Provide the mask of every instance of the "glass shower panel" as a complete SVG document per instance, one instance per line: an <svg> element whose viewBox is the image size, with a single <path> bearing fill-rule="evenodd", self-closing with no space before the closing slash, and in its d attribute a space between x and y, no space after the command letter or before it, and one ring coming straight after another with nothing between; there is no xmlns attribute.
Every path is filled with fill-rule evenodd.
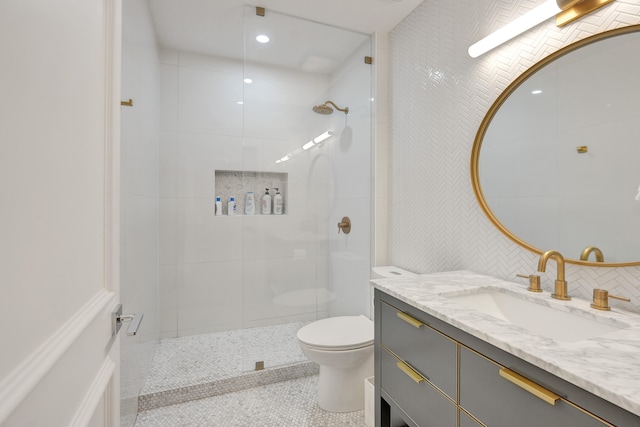
<svg viewBox="0 0 640 427"><path fill-rule="evenodd" d="M234 183L243 215L248 191L255 193L256 214L241 216L242 231L238 235L242 240L242 282L243 369L251 370L291 364L304 359L297 342L296 331L307 322L334 315L369 314L368 284L370 251L371 155L372 140L371 85L372 68L363 59L371 54L371 37L365 35L266 10L264 15L257 14L256 8L246 6L244 24L245 33L242 165ZM350 235L338 234L337 224L343 216L356 217L354 230ZM317 114L312 108L329 100L335 103L333 114ZM278 192L283 200L282 215L274 213L274 197ZM262 200L267 190L271 208L263 215ZM349 114L338 110L349 106Z"/></svg>

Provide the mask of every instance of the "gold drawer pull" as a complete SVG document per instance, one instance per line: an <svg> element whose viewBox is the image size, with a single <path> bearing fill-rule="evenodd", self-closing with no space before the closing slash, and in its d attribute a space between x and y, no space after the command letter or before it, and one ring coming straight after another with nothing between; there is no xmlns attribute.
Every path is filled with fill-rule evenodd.
<svg viewBox="0 0 640 427"><path fill-rule="evenodd" d="M398 311L397 314L398 317L408 323L417 328L421 328L420 327L425 325L424 323L401 311Z"/></svg>
<svg viewBox="0 0 640 427"><path fill-rule="evenodd" d="M405 363L400 361L397 362L397 367L401 370L415 382L419 384L423 381L424 381L424 378L411 367Z"/></svg>
<svg viewBox="0 0 640 427"><path fill-rule="evenodd" d="M506 368L502 368L499 372L500 376L541 399L551 405L555 405L556 401L561 398L559 396L528 379Z"/></svg>

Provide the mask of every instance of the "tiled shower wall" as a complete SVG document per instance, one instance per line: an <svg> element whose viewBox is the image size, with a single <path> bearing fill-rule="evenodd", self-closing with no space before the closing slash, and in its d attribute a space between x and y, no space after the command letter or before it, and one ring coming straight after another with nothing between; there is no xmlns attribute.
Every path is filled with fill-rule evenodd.
<svg viewBox="0 0 640 427"><path fill-rule="evenodd" d="M362 58L372 50L369 41L332 75L306 73L173 50L161 51L160 186L160 325L162 338L317 319L334 314L368 314L371 181L371 110L370 79L362 77L362 72L372 73ZM231 170L288 174L284 215L214 216L215 170ZM313 113L311 107L328 99L351 108L348 117L340 113L324 116ZM321 146L302 152L300 146L328 129L335 135ZM337 224L343 216L350 216L357 226L349 236L337 234ZM276 160L296 151L289 161L276 164ZM253 80L252 84L242 84L245 76Z"/></svg>
<svg viewBox="0 0 640 427"><path fill-rule="evenodd" d="M515 274L530 274L536 270L538 256L517 245L500 233L483 214L475 198L471 185L469 167L471 150L478 127L489 108L503 90L522 72L551 53L580 39L611 29L640 23L640 3L636 0L620 0L563 28L557 28L553 20L549 20L509 42L478 58L472 59L467 53L468 46L542 3L534 0L470 0L448 1L426 0L390 34L390 40L390 218L389 223L390 263L417 272L430 272L465 269L523 283ZM614 303L618 306L640 311L640 267L600 268L566 265L570 294L589 300L593 288L598 287L633 298L632 304ZM543 286L550 291L555 275L555 266L550 265L543 277Z"/></svg>
<svg viewBox="0 0 640 427"><path fill-rule="evenodd" d="M243 61L220 58L173 50L163 50L161 58L161 165L160 188L161 199L160 252L161 276L161 336L171 337L213 332L287 321L301 321L315 318L315 301L300 311L290 310L273 303L273 296L288 289L325 287L327 277L318 277L316 272L327 265L326 249L316 239L316 223L309 223L312 229L304 230L305 213L296 207L307 206L304 173L308 168L308 153L281 164L274 163L288 152L293 143L304 143L299 130L312 127L309 116L301 118L302 104L310 105L327 87L327 78L320 75L307 75L267 68L245 67ZM259 171L289 174L288 214L280 216L214 216L215 170ZM260 101L265 89L279 94L280 99L297 97L297 102L281 112L283 121L272 116L276 113ZM254 81L250 84L242 84L245 73ZM279 126L264 126L270 120ZM239 201L245 194L234 194Z"/></svg>

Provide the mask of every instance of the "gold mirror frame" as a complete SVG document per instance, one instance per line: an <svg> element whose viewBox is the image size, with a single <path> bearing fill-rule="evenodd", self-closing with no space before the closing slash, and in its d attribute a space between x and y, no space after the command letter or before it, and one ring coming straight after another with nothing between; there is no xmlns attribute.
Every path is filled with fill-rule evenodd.
<svg viewBox="0 0 640 427"><path fill-rule="evenodd" d="M557 59L587 45L612 37L640 31L640 25L633 25L599 33L574 43L555 52L535 64L514 80L500 95L490 108L482 121L475 138L471 156L470 172L473 189L476 197L483 211L490 221L505 235L511 240L521 246L537 254L543 254L542 250L520 239L502 224L489 207L484 197L479 180L478 163L483 140L488 128L499 109L508 98L521 84L538 71ZM640 261L620 263L594 262L566 258L567 263L589 266L604 267L623 267L640 265Z"/></svg>

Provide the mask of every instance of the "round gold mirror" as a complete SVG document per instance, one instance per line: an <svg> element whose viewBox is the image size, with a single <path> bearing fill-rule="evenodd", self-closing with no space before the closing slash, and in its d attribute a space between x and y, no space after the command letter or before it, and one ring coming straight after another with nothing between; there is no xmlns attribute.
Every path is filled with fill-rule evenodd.
<svg viewBox="0 0 640 427"><path fill-rule="evenodd" d="M536 253L552 249L560 251L568 262L594 266L623 266L640 265L640 104L640 24L602 33L572 44L545 58L518 77L499 97L489 110L478 131L471 155L471 178L475 194L483 210L497 228L516 243Z"/></svg>

